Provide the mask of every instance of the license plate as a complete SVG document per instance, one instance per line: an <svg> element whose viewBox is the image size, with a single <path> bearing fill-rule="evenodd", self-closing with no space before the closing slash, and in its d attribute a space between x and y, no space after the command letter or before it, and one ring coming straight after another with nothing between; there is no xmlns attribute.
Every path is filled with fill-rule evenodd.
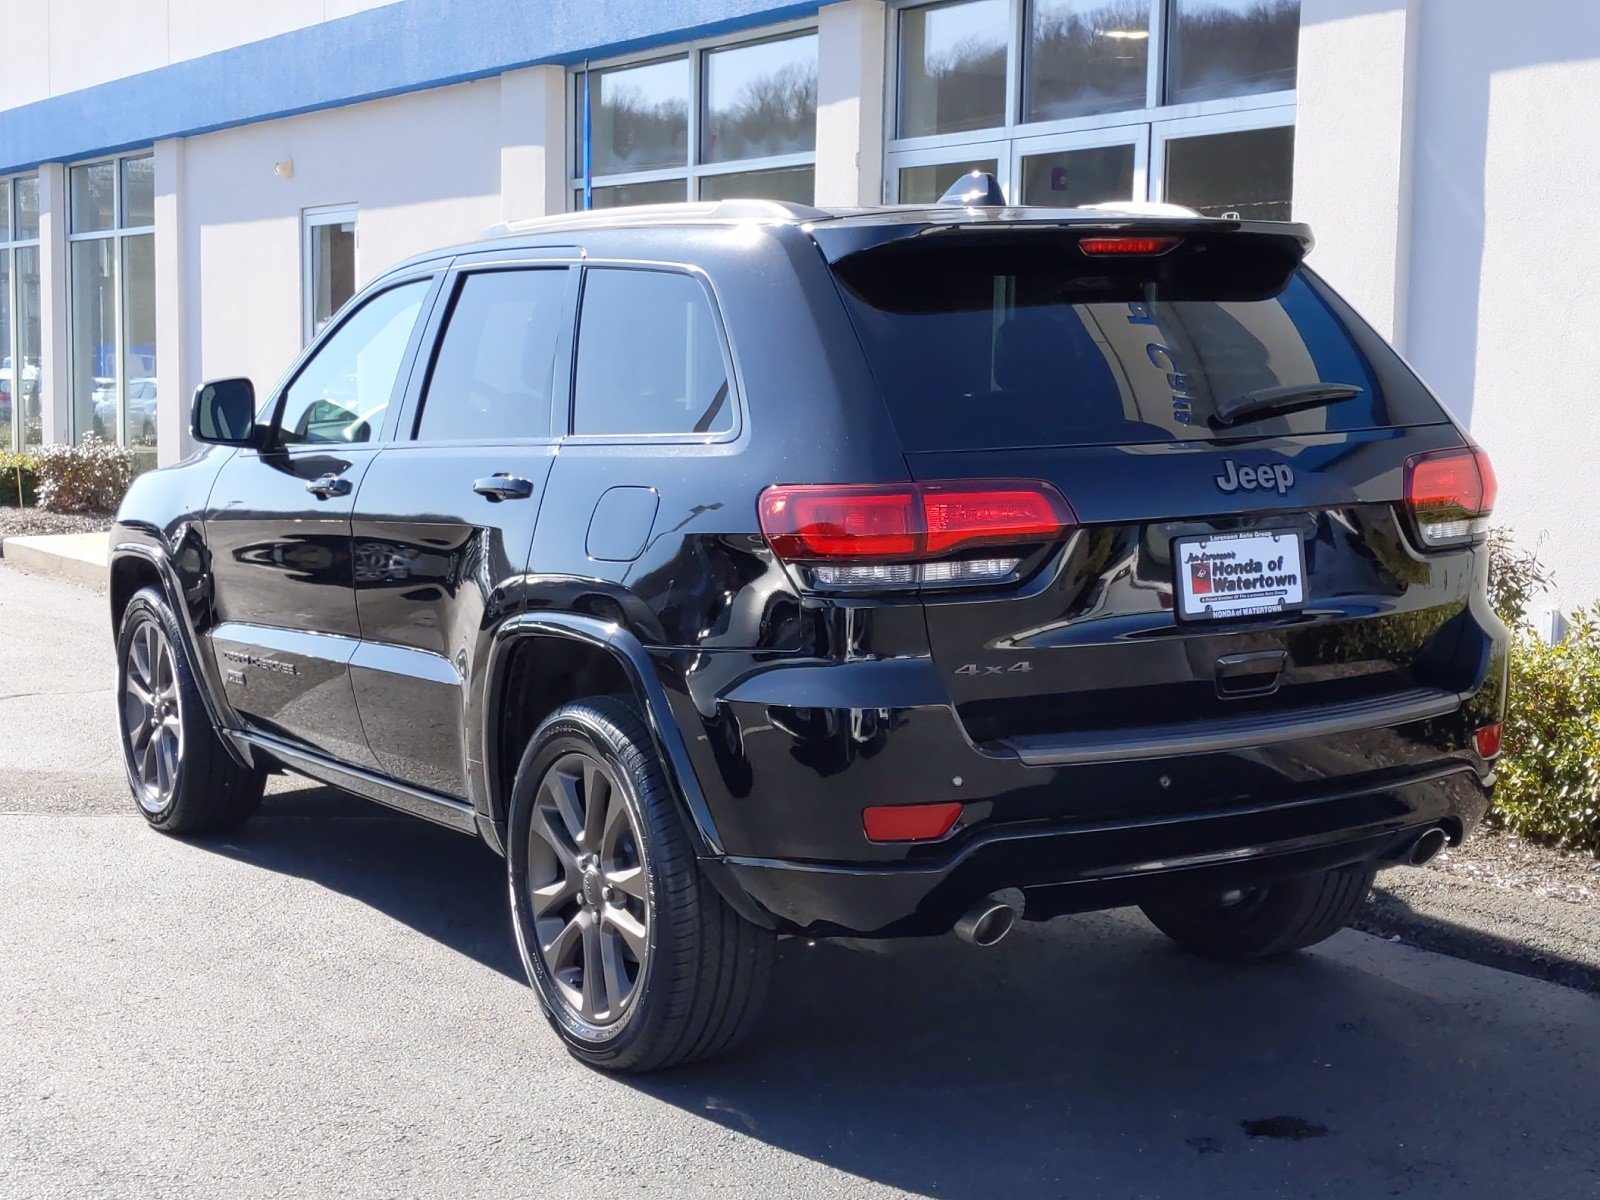
<svg viewBox="0 0 1600 1200"><path fill-rule="evenodd" d="M1264 531L1177 538L1173 544L1178 616L1190 620L1218 620L1291 611L1302 607L1305 601L1303 545L1299 533Z"/></svg>

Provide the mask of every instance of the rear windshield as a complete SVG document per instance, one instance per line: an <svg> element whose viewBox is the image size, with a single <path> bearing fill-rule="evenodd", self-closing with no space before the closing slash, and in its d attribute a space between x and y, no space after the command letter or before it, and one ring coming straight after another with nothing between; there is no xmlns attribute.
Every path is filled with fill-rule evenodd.
<svg viewBox="0 0 1600 1200"><path fill-rule="evenodd" d="M909 452L1065 445L1145 443L1334 432L1437 423L1447 420L1431 396L1393 351L1315 276L1303 268L1263 289L1259 279L1232 287L1220 262L1231 248L1216 250L1202 280L1189 265L1180 283L1172 272L1128 262L1096 268L1074 251L1057 253L1039 244L998 246L992 242L980 247L951 246L873 251L843 259L834 268L860 339ZM1248 392L1319 383L1359 386L1361 393L1325 406L1255 415L1220 428L1210 420L1218 405Z"/></svg>

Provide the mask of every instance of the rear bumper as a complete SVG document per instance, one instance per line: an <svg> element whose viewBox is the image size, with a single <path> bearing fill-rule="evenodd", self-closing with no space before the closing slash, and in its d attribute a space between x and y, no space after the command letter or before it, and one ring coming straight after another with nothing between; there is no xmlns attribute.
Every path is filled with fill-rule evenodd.
<svg viewBox="0 0 1600 1200"><path fill-rule="evenodd" d="M728 856L704 864L718 886L751 918L780 931L808 935L913 936L944 933L975 900L1002 888L1022 888L1028 900L1024 916L1033 919L1136 902L1143 895L1181 881L1209 882L1222 887L1399 854L1421 830L1439 824L1458 842L1479 824L1488 805L1488 782L1468 763L1432 767L1366 790L1327 793L1289 803L1153 819L1076 823L1042 822L1002 827L952 848L946 857L897 865L818 863Z"/></svg>

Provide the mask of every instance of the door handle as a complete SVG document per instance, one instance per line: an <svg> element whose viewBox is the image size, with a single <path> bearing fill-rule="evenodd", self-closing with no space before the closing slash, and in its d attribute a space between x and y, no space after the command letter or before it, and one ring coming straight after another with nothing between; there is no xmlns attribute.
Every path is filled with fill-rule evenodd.
<svg viewBox="0 0 1600 1200"><path fill-rule="evenodd" d="M530 497L533 491L533 483L527 479L511 476L507 473L498 473L489 477L478 479L473 485L474 491L494 502L515 499L524 499Z"/></svg>
<svg viewBox="0 0 1600 1200"><path fill-rule="evenodd" d="M349 495L352 489L351 481L330 472L306 483L306 490L319 499L327 499Z"/></svg>

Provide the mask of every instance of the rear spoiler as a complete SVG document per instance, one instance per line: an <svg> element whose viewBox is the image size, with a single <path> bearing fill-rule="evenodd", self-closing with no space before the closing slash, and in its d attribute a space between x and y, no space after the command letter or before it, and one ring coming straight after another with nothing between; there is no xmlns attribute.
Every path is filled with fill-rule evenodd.
<svg viewBox="0 0 1600 1200"><path fill-rule="evenodd" d="M836 273L845 281L860 280L897 265L926 271L931 255L954 267L1033 270L1049 264L1067 277L1094 278L1129 289L1160 283L1168 299L1267 299L1282 292L1314 243L1310 228L1298 223L1122 215L1016 217L1018 210L987 211L968 209L946 214L919 210L876 221L846 219L809 225L809 232ZM1125 250L1107 250L1107 244L1128 246Z"/></svg>
<svg viewBox="0 0 1600 1200"><path fill-rule="evenodd" d="M1034 216L1040 210L988 210L966 209L948 213L927 209L899 214L888 220L845 218L811 224L808 228L829 263L838 263L851 256L900 242L940 243L1029 238L1076 239L1086 236L1174 235L1221 241L1236 239L1267 239L1303 258L1315 244L1309 225L1289 222L1245 221L1200 217L1186 218L1104 214L1092 217Z"/></svg>

